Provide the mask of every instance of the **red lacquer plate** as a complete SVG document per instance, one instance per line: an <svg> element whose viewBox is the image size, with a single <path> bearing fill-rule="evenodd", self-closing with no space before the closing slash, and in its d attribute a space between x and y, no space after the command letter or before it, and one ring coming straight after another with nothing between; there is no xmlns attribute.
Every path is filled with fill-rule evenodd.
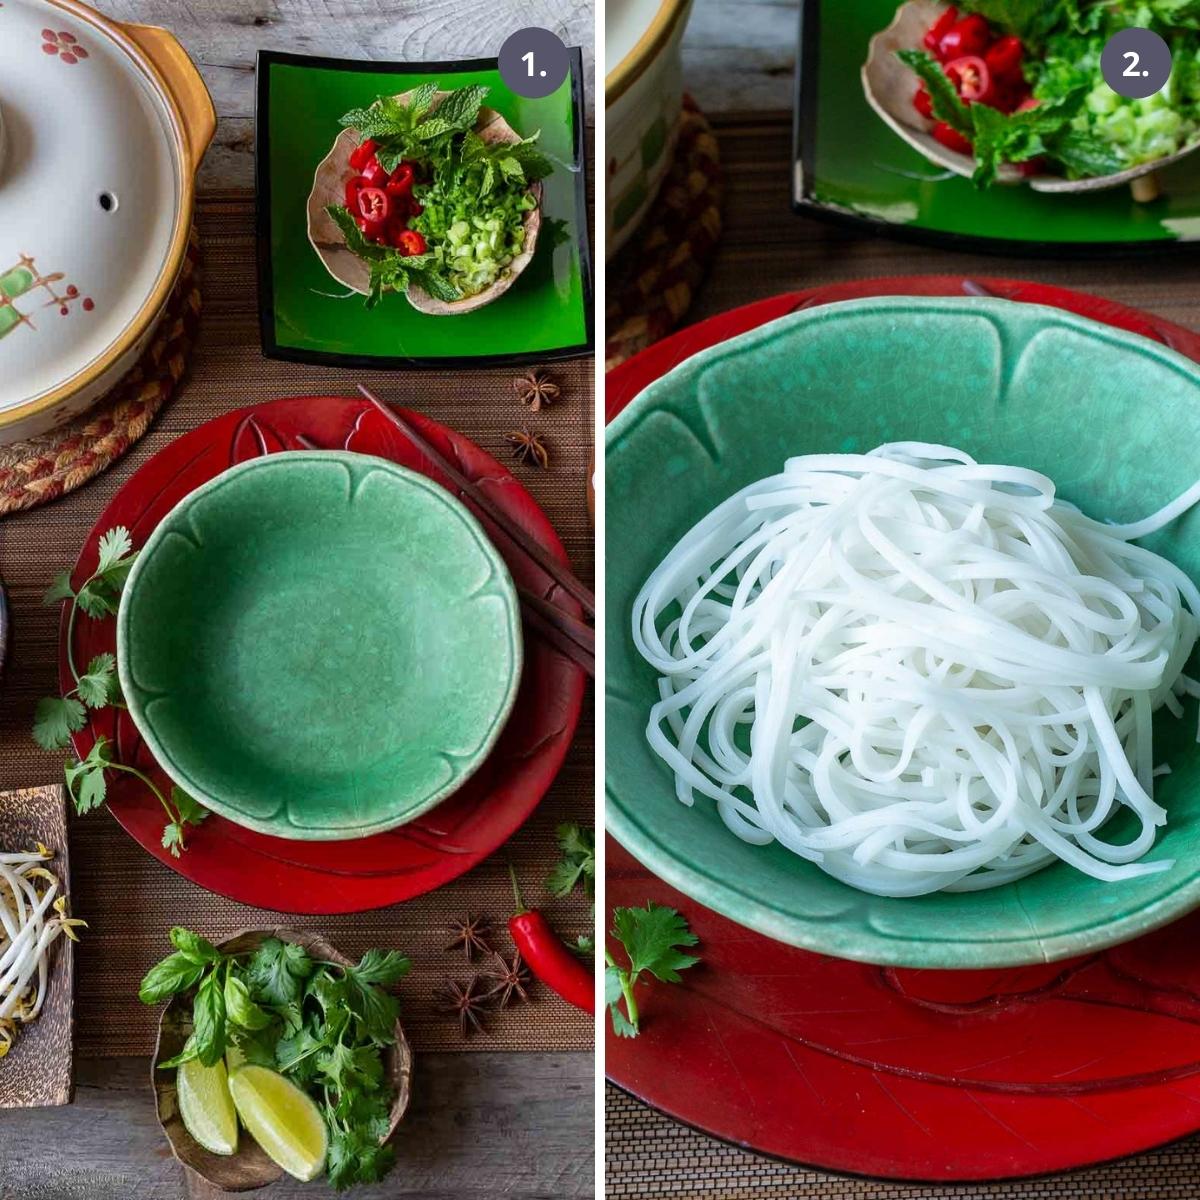
<svg viewBox="0 0 1200 1200"><path fill-rule="evenodd" d="M700 938L701 965L684 973L682 984L641 986L642 1035L633 1041L606 1034L608 1079L670 1117L739 1146L824 1170L892 1179L938 1182L996 1180L1078 1168L1147 1149L1200 1128L1200 914L1095 956L1041 967L984 971L917 971L882 968L819 956L772 941L709 911L657 879L610 838L606 873L608 905L644 905L649 899L678 908ZM607 375L607 417L611 419L651 382L696 352L799 309L872 295L965 295L962 277L930 276L865 281L778 296L708 320L658 343ZM1200 335L1104 299L1037 284L979 277L974 281L1000 297L1057 307L1152 338L1200 362Z"/></svg>
<svg viewBox="0 0 1200 1200"><path fill-rule="evenodd" d="M261 835L213 814L189 835L187 851L177 859L160 845L164 814L148 790L131 777L110 772L110 808L123 829L160 861L206 889L247 904L290 913L323 914L363 911L419 896L461 875L505 843L535 809L562 765L580 717L586 681L582 670L540 641L527 638L521 686L515 709L523 719L510 721L487 762L450 799L412 823L388 833L354 841L302 842ZM116 524L128 527L138 547L177 501L232 465L267 454L312 447L346 449L386 458L421 472L453 491L449 482L367 401L340 397L298 397L274 401L228 413L177 439L138 470L117 494L91 531L73 573L77 587L95 567L99 535ZM566 554L546 515L506 468L463 436L416 412L404 411L407 419L514 520L565 563ZM170 782L151 759L128 715L106 709L73 738L78 755L85 756L99 734L116 741L118 759L148 772L165 789ZM518 584L578 614L579 608L496 527L477 511ZM78 620L73 639L77 664L105 651L115 652L115 621ZM70 687L65 612L60 634L60 679Z"/></svg>

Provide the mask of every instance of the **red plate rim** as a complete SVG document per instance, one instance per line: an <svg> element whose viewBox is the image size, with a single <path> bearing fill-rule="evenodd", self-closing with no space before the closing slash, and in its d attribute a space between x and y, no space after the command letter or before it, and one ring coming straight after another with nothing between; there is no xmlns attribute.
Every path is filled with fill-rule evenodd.
<svg viewBox="0 0 1200 1200"><path fill-rule="evenodd" d="M510 721L488 760L461 790L412 824L370 838L339 842L296 842L255 833L213 814L192 836L188 850L177 860L159 843L164 815L147 790L127 775L109 779L110 809L120 825L149 853L182 876L221 896L269 910L313 915L359 912L411 899L457 878L503 845L531 815L557 775L572 742L582 710L586 681L580 668L542 643L528 640L516 713L529 713L530 720ZM130 525L137 545L180 498L236 461L314 445L353 449L393 459L455 490L396 428L359 397L298 396L281 398L227 412L180 436L144 463L117 492L88 534L71 576L78 583L94 566L99 535L115 524ZM416 427L562 562L566 552L539 504L506 468L469 439L423 414L401 409ZM149 757L128 715L89 714L89 722L72 740L81 759L100 734L120 741L122 758L154 773L160 785L171 783ZM574 604L477 511L519 583L567 607ZM79 620L74 634L77 659L115 647L115 622ZM67 653L67 609L64 605L59 634L59 675L64 689L72 684Z"/></svg>
<svg viewBox="0 0 1200 1200"><path fill-rule="evenodd" d="M924 1171L906 1165L901 1155L871 1154L861 1140L869 1121L848 1125L841 1146L770 1145L744 1108L720 1118L704 1110L705 1080L690 1078L672 1096L669 1081L686 1068L661 1042L662 1030L633 1042L615 1037L608 1027L606 1075L613 1084L672 1119L726 1143L782 1161L847 1176L939 1184L995 1181L1066 1172L1100 1164L1161 1145L1200 1130L1200 1058L1193 1072L1167 1083L1152 1080L1102 1093L1137 1112L1153 1098L1168 1106L1158 1125L1120 1143L1116 1150L1040 1155L1034 1146L1003 1164L947 1160L936 1169ZM778 295L730 310L679 331L609 371L606 382L606 421L610 421L651 383L699 352L790 313L827 304L880 296L964 296L988 294L1018 302L1057 308L1147 337L1200 362L1200 335L1176 324L1104 298L1046 284L987 276L932 275L892 277L840 283ZM617 903L644 903L642 892L652 887L663 893L663 900L717 929L727 925L733 937L774 953L778 944L733 924L660 882L610 837L610 861L646 883ZM694 1048L698 1058L706 1051L729 1059L729 1049L718 1032L715 1039ZM702 1001L677 1020L703 1020L712 1029L713 1011ZM1129 948L1170 936L1180 923L1129 944ZM610 874L610 889L620 897L623 882ZM714 1070L707 1081L719 1087L722 1081ZM837 960L824 960L831 972L840 968ZM782 948L790 955L807 955L805 951ZM1166 1088L1173 1088L1170 1100L1162 1100ZM697 1024L698 1037L707 1032ZM1186 1084L1194 1093L1178 1090Z"/></svg>

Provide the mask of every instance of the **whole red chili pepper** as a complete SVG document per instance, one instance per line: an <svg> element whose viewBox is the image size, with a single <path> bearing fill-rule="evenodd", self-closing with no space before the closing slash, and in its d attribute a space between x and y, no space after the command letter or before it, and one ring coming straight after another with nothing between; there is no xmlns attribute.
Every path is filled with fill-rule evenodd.
<svg viewBox="0 0 1200 1200"><path fill-rule="evenodd" d="M520 893L514 869L509 865L518 912L507 923L516 947L534 975L567 1002L588 1013L595 1013L593 974L562 942L539 911L526 908Z"/></svg>

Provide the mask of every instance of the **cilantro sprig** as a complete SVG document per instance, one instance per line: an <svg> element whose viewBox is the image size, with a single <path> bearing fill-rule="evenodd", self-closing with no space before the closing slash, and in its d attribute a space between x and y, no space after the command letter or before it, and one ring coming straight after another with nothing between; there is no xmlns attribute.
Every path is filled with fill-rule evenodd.
<svg viewBox="0 0 1200 1200"><path fill-rule="evenodd" d="M70 572L60 573L45 594L44 603L51 605L66 601L70 603L67 632L67 661L74 684L63 695L41 698L36 705L32 735L37 744L48 752L68 748L73 734L85 728L89 710L124 709L114 654L107 652L95 655L81 672L74 657L74 634L80 612L88 619L100 620L117 614L122 590L137 556L128 529L118 526L105 532L99 540L97 567L77 590L72 584ZM107 771L120 771L136 777L151 791L167 815L161 844L177 858L186 847L186 830L201 823L209 813L182 789L172 786L169 799L146 773L116 760L110 740L100 735L82 761L64 764L65 780L77 814L83 815L105 804L107 797Z"/></svg>
<svg viewBox="0 0 1200 1200"><path fill-rule="evenodd" d="M556 897L563 898L579 887L589 899L594 898L595 878L595 835L593 830L586 829L576 823L565 823L558 826L556 834L562 856L547 878L546 887Z"/></svg>
<svg viewBox="0 0 1200 1200"><path fill-rule="evenodd" d="M310 1094L318 1104L329 1131L328 1179L335 1189L382 1180L394 1162L393 1151L380 1143L388 1130L393 1091L386 1077L384 1054L393 1043L400 1002L389 990L410 971L410 960L394 950L369 950L356 965L346 966L313 958L302 946L271 937L250 955L224 954L205 938L180 927L170 934L174 952L150 970L140 984L139 999L153 1005L176 995L193 992L192 1030L179 1055L159 1065L164 1070L194 1059L209 1067L220 1061L231 1046L238 1048L247 1062L277 1070Z"/></svg>
<svg viewBox="0 0 1200 1200"><path fill-rule="evenodd" d="M558 826L556 831L561 857L546 879L546 887L556 898L564 898L578 888L593 902L592 911L594 918L595 872L595 835L593 830L584 828L576 823L565 823ZM595 938L590 934L580 934L570 949L581 957L591 960L595 952Z"/></svg>
<svg viewBox="0 0 1200 1200"><path fill-rule="evenodd" d="M665 984L681 982L680 972L697 964L700 957L684 952L683 948L695 946L699 939L691 931L684 917L674 909L651 902L644 907L618 907L613 910L613 929L610 934L624 949L628 964L620 965L611 949L606 948L606 998L615 1034L625 1037L637 1037L640 1031L640 1016L635 994L635 987L641 974L648 973Z"/></svg>

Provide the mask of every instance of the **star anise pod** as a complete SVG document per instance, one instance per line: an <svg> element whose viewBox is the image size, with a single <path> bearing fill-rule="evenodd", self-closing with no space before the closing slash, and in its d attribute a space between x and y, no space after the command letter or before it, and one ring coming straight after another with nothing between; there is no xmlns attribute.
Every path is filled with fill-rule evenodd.
<svg viewBox="0 0 1200 1200"><path fill-rule="evenodd" d="M478 975L465 982L454 980L447 980L440 995L441 1010L458 1018L463 1037L470 1037L472 1033L483 1029L487 997L480 986Z"/></svg>
<svg viewBox="0 0 1200 1200"><path fill-rule="evenodd" d="M537 371L533 371L514 381L514 387L521 402L529 407L531 412L536 413L544 406L549 406L560 395L560 387L549 376Z"/></svg>
<svg viewBox="0 0 1200 1200"><path fill-rule="evenodd" d="M549 465L549 452L541 436L527 427L522 430L511 431L505 434L505 438L514 448L512 454L517 461L526 462L533 466L546 470Z"/></svg>
<svg viewBox="0 0 1200 1200"><path fill-rule="evenodd" d="M492 948L487 939L489 924L485 918L468 912L451 924L453 940L443 948L446 952L462 947L467 962L473 961L474 952L477 950L484 954L492 953Z"/></svg>
<svg viewBox="0 0 1200 1200"><path fill-rule="evenodd" d="M483 978L493 982L494 986L486 993L487 997L494 1000L498 1008L505 1008L516 1000L525 1003L529 998L527 989L530 982L530 976L519 952L515 952L510 961L497 953L490 968L481 973Z"/></svg>

